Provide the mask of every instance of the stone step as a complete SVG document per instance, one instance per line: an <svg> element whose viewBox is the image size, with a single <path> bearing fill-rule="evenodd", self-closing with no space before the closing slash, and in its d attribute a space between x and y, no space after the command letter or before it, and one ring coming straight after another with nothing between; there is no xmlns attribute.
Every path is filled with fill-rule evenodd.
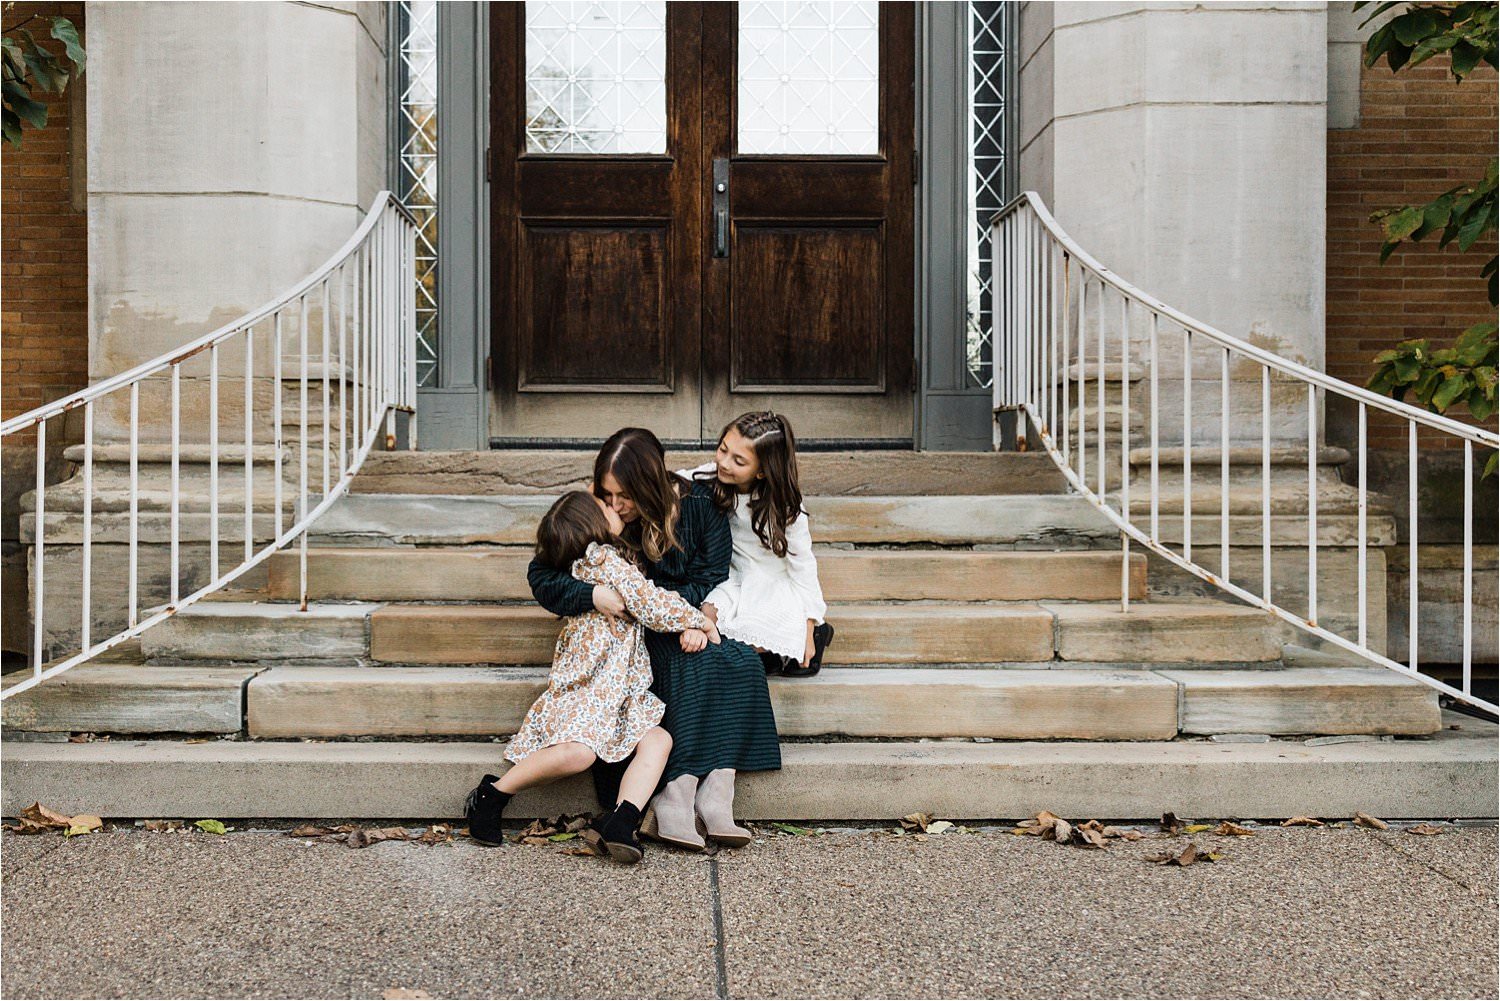
<svg viewBox="0 0 1500 1001"><path fill-rule="evenodd" d="M779 732L785 737L841 736L858 737L985 737L1007 739L1155 740L1172 738L1177 733L1178 685L1150 672L869 669L827 669L812 679L772 678L769 683ZM365 667L273 667L253 678L247 689L247 733L258 738L372 736L392 737L485 736L514 733L534 700L547 686L546 668Z"/></svg>
<svg viewBox="0 0 1500 1001"><path fill-rule="evenodd" d="M806 500L815 539L820 543L886 544L981 545L1023 549L1089 548L1118 545L1119 531L1082 496L1059 493L1055 495L979 495L858 497L808 496ZM537 523L556 497L554 493L523 496L465 496L366 493L342 498L312 526L310 540L314 545L335 546L533 544Z"/></svg>
<svg viewBox="0 0 1500 1001"><path fill-rule="evenodd" d="M161 667L134 663L85 663L5 701L0 719L7 731L125 733L238 733L243 727L244 685L260 668L230 665ZM5 689L29 676L24 671L5 678Z"/></svg>
<svg viewBox="0 0 1500 1001"><path fill-rule="evenodd" d="M295 659L352 659L369 654L369 618L380 606L368 603L316 604L303 611L295 604L224 600L199 602L158 623L141 635L142 655L151 660L251 661Z"/></svg>
<svg viewBox="0 0 1500 1001"><path fill-rule="evenodd" d="M1105 600L1119 598L1122 562L1115 552L912 551L823 549L818 552L819 574L825 597L831 601L927 600L971 601L1056 599ZM533 552L529 547L373 548L330 547L311 550L308 555L308 596L314 600L332 598L391 601L531 600L525 572ZM269 559L269 594L276 600L297 600L300 590L300 557L295 551L282 551ZM1137 553L1131 557L1132 597L1145 598L1145 557Z"/></svg>
<svg viewBox="0 0 1500 1001"><path fill-rule="evenodd" d="M827 615L839 631L824 660L828 664L989 664L1061 661L1092 663L1245 664L1277 661L1287 636L1279 621L1259 610L1210 599L1186 598L1132 603L1128 612L1112 602L835 604ZM396 664L549 664L560 620L536 605L318 603L301 612L296 604L240 600L233 594L227 599L201 602L160 623L141 637L143 654L151 660L303 660L369 658Z"/></svg>
<svg viewBox="0 0 1500 1001"><path fill-rule="evenodd" d="M1460 730L1440 730L1432 740L1352 742L1313 747L1297 741L1221 745L1204 741L1124 742L855 742L786 744L781 771L743 774L737 784L736 813L746 819L890 821L918 810L956 821L1022 818L1046 808L1070 819L1156 820L1165 811L1192 818L1349 818L1358 810L1378 816L1494 817L1496 813L1497 728L1470 718L1449 715ZM6 778L0 812L12 816L37 800L65 813L88 812L108 818L457 818L464 797L482 773L499 770L501 747L493 742L388 742L214 741L192 744L170 741L79 743L5 742L0 748ZM586 775L518 795L510 814L516 818L598 810Z"/></svg>
<svg viewBox="0 0 1500 1001"><path fill-rule="evenodd" d="M824 664L960 664L1051 661L1053 654L1053 616L1036 604L992 605L861 605L834 605L827 615L839 632L825 655ZM560 620L536 606L427 605L385 605L370 616L370 656L378 662L420 664L550 664Z"/></svg>
<svg viewBox="0 0 1500 1001"><path fill-rule="evenodd" d="M991 452L966 453L895 451L829 452L803 450L798 457L800 485L804 495L851 496L1041 494L1062 492L1066 485L1046 456ZM595 457L594 451L504 449L488 451L404 451L370 455L352 489L366 493L488 495L505 494L556 494L566 489L587 489ZM696 467L712 458L712 451L673 451L665 457L670 470Z"/></svg>
<svg viewBox="0 0 1500 1001"><path fill-rule="evenodd" d="M1135 661L1146 663L1185 661L1211 664L1278 661L1289 629L1268 613L1253 608L1210 599L1171 599L1134 603L1124 612L1118 604L1044 602L1040 605L1055 616L1058 658L1063 661Z"/></svg>
<svg viewBox="0 0 1500 1001"><path fill-rule="evenodd" d="M1181 731L1190 734L1240 733L1297 734L1423 734L1435 732L1441 725L1437 690L1385 668L1339 668L1288 669L1267 671L1162 671L1159 675L1178 684L1181 691Z"/></svg>

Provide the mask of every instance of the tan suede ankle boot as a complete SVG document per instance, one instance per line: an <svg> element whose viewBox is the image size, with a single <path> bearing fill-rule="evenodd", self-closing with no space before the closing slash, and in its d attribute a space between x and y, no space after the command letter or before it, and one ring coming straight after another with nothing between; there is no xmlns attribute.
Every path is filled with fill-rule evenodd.
<svg viewBox="0 0 1500 1001"><path fill-rule="evenodd" d="M735 823L733 812L735 769L717 769L701 780L698 786L695 803L696 810L705 825L708 838L726 846L740 847L749 843L753 836L751 831Z"/></svg>
<svg viewBox="0 0 1500 1001"><path fill-rule="evenodd" d="M641 835L686 850L702 852L707 844L699 831L694 805L698 782L697 776L683 775L669 782L652 800L642 821Z"/></svg>

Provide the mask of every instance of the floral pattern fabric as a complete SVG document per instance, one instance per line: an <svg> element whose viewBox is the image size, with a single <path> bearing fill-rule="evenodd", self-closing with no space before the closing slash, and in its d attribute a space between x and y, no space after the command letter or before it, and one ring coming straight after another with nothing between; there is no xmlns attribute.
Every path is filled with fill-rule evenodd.
<svg viewBox="0 0 1500 1001"><path fill-rule="evenodd" d="M519 731L506 746L505 758L516 763L538 750L561 743L578 742L590 747L602 762L617 762L628 756L646 732L661 722L666 706L651 690L652 670L644 639L644 629L674 633L707 626L707 618L678 594L653 585L640 570L613 547L596 543L571 567L571 576L584 584L609 586L619 593L634 621L610 618L594 610L567 618L556 644L548 688L528 712Z"/></svg>

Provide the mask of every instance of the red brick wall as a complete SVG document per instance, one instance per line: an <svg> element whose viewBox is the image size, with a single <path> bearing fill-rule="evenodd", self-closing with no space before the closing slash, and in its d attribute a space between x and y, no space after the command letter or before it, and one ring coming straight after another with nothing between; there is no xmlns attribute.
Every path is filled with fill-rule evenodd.
<svg viewBox="0 0 1500 1001"><path fill-rule="evenodd" d="M3 385L0 403L7 418L86 386L88 362L86 212L73 208L70 97L66 94L33 94L50 107L46 129L24 128L22 146L18 151L6 142L0 154L0 324L4 331L0 361ZM84 3L18 3L3 17L6 28L35 14L67 16L83 32ZM48 38L45 21L41 30L32 29L38 38ZM73 79L68 90L83 84Z"/></svg>
<svg viewBox="0 0 1500 1001"><path fill-rule="evenodd" d="M1372 211L1403 204L1421 204L1453 186L1479 180L1497 148L1497 74L1484 66L1456 85L1444 57L1393 74L1384 62L1362 71L1358 129L1329 130L1327 166L1328 226L1327 263L1327 367L1330 374L1362 385L1369 377L1374 355L1402 340L1425 337L1441 347L1474 322L1496 318L1477 272L1496 249L1492 238L1461 254L1455 244L1440 252L1433 237L1395 252L1383 266L1378 260L1382 239L1379 226L1368 221ZM1370 444L1384 448L1406 448L1405 423L1370 415ZM1331 412L1329 441L1353 444L1354 432L1350 414ZM1445 436L1418 439L1425 449L1450 445ZM1464 410L1449 413L1468 420Z"/></svg>

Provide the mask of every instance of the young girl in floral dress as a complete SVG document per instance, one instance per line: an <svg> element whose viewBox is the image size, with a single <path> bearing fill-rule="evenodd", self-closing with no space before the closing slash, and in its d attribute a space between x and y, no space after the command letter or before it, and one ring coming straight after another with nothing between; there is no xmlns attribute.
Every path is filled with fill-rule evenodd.
<svg viewBox="0 0 1500 1001"><path fill-rule="evenodd" d="M715 621L722 635L750 645L760 651L767 672L802 678L816 674L835 629L823 620L827 610L819 582L807 514L803 508L798 476L795 438L788 419L769 410L743 414L723 428L713 461L681 473L709 484L715 505L730 515L733 548L729 577L709 594L702 608Z"/></svg>
<svg viewBox="0 0 1500 1001"><path fill-rule="evenodd" d="M596 853L632 864L643 856L637 837L642 811L661 777L673 740L660 725L666 706L651 690L652 672L643 637L643 628L667 632L702 630L707 642L720 642L714 624L678 594L654 586L616 545L623 525L616 513L585 491L565 493L546 514L538 528L537 559L587 584L607 586L619 594L633 619L614 618L592 611L567 618L557 641L547 691L538 698L503 754L514 766L501 777L486 774L465 803L472 838L492 846L502 842L501 815L512 796L520 790L588 770L596 760L616 763L636 752L623 776L614 810L595 820L581 835Z"/></svg>

